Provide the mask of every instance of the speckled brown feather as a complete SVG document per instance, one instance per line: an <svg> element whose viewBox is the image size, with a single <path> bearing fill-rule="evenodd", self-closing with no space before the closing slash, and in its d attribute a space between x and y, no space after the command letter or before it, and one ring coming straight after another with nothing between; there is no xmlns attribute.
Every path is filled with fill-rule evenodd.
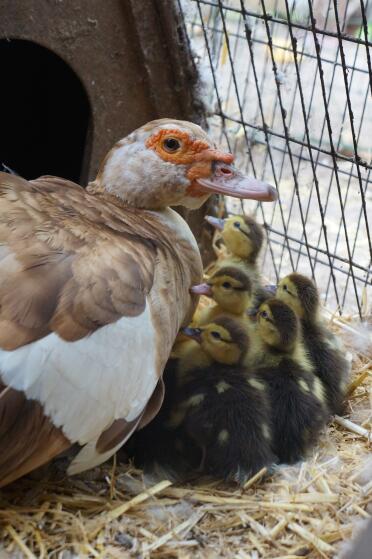
<svg viewBox="0 0 372 559"><path fill-rule="evenodd" d="M63 339L76 340L104 325L115 321L122 316L136 316L143 311L146 297L153 283L153 272L156 253L155 239L145 229L146 222L142 220L143 238L140 231L134 236L129 230L138 230L138 219L134 212L125 211L126 222L120 221L114 210L120 210L110 204L113 216L106 210L104 218L101 211L99 199L89 195L80 187L62 186L60 179L54 187L52 179L39 181L29 182L6 174L0 182L0 243L6 243L18 266L10 272L5 259L0 262L0 322L6 320L6 328L0 328L0 346L8 350L23 345L26 332L28 342L35 340L51 331L56 331ZM14 332L12 345L6 330L11 325ZM23 335L17 336L17 327ZM4 335L7 339L6 347L3 341Z"/></svg>
<svg viewBox="0 0 372 559"><path fill-rule="evenodd" d="M5 349L12 349L23 345L26 330L28 342L54 330L65 339L76 340L104 325L115 321L122 316L136 316L143 311L146 297L154 281L154 263L162 257L164 261L179 257L161 224L154 221L152 212L125 208L125 213L121 207L88 194L81 187L65 186L60 178L54 186L52 177L28 183L21 178L0 173L0 243L7 243L8 255L0 261L0 319L20 332L20 337L13 336L13 346ZM9 337L0 327L0 346L4 348L3 337ZM7 263L13 261L12 267ZM179 272L182 267L179 261Z"/></svg>
<svg viewBox="0 0 372 559"><path fill-rule="evenodd" d="M70 447L70 441L63 435L62 430L54 426L44 414L42 407L38 402L26 399L23 393L0 384L0 487L4 486L25 474L37 468Z"/></svg>
<svg viewBox="0 0 372 559"><path fill-rule="evenodd" d="M0 348L13 350L55 332L67 341L79 340L101 327L114 322L125 316L138 316L144 311L147 296L150 303L152 319L156 328L159 375L181 324L187 322L193 313L195 300L188 294L189 287L201 280L201 263L193 248L185 241L176 239L173 231L152 211L123 207L116 198L102 194L93 194L69 181L53 177L44 177L28 182L17 176L0 173ZM43 414L40 404L24 401L21 406L29 420L26 427L18 403L9 392L0 402L0 479L2 484L8 483L10 472L13 480L31 470L45 462L63 450L66 440L60 430L55 428ZM25 445L29 450L21 464L19 457ZM10 420L12 424L11 435L4 433ZM7 454L15 444L19 453Z"/></svg>

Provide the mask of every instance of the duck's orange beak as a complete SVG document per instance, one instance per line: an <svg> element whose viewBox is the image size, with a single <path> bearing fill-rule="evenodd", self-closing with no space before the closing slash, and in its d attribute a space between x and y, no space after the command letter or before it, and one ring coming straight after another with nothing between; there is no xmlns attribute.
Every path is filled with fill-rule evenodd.
<svg viewBox="0 0 372 559"><path fill-rule="evenodd" d="M275 201L278 197L277 190L272 186L265 182L243 174L235 168L232 164L234 158L231 154L225 153L216 149L208 149L200 152L195 158L195 163L189 171L188 175L192 182L189 194L197 196L208 194L217 193L244 199L253 199L259 201Z"/></svg>

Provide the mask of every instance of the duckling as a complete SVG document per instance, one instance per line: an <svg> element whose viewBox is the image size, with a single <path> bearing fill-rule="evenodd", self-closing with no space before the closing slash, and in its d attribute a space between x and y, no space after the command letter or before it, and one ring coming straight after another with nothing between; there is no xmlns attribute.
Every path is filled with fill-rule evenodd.
<svg viewBox="0 0 372 559"><path fill-rule="evenodd" d="M213 298L216 304L205 306L199 305L195 312L190 326L196 326L208 323L221 314L239 319L246 327L251 328L251 321L246 310L250 308L252 293L251 281L245 272L235 267L231 266L218 269L207 282L190 287L190 293L194 295L202 295ZM172 356L178 356L186 354L191 347L195 347L195 342L187 338L180 332L177 337L172 352Z"/></svg>
<svg viewBox="0 0 372 559"><path fill-rule="evenodd" d="M187 471L192 468L196 469L202 459L201 449L196 445L195 441L188 436L182 424L186 411L184 399L184 386L190 378L190 373L197 371L202 375L202 371L212 367L215 361L213 353L206 344L196 341L193 328L181 329L172 350L171 356L166 365L163 375L165 394L162 406L159 412L150 424L134 434L125 447L125 458L132 458L135 465L144 469L146 473L153 473L159 470L164 472L175 481L184 481L187 477Z"/></svg>
<svg viewBox="0 0 372 559"><path fill-rule="evenodd" d="M219 268L205 283L191 287L190 291L194 294L205 295L214 299L215 305L205 307L200 310L194 319L193 323L200 325L204 325L209 323L222 314L233 318L237 318L247 325L249 320L246 311L251 304L252 292L252 283L248 276L244 271L232 266Z"/></svg>
<svg viewBox="0 0 372 559"><path fill-rule="evenodd" d="M258 267L258 257L264 241L264 234L262 226L258 224L252 216L240 215L232 215L225 219L220 219L210 216L206 216L207 222L222 232L222 239L228 251L226 255L222 255L220 259L216 264L218 268L225 266L232 266L241 268L249 277L251 281L253 294L252 301L252 306L257 309L260 303L273 296L272 290L263 287Z"/></svg>
<svg viewBox="0 0 372 559"><path fill-rule="evenodd" d="M135 433L125 447L124 458L131 458L137 467L143 468L145 473L152 474L160 472L175 481L186 481L192 469L196 470L202 459L201 451L192 439L187 435L178 419L179 414L184 415L184 406L179 405L183 398L183 385L188 376L188 372L196 369L211 366L213 361L210 355L204 351L201 345L181 330L176 339L169 359L165 367L163 375L165 393L162 406L156 417L146 426Z"/></svg>
<svg viewBox="0 0 372 559"><path fill-rule="evenodd" d="M328 404L331 414L341 414L351 367L343 350L341 341L326 327L320 316L320 300L316 286L310 279L297 273L292 273L279 282L277 290L277 297L287 303L294 311L300 319L302 328L305 346L316 374L324 385Z"/></svg>
<svg viewBox="0 0 372 559"><path fill-rule="evenodd" d="M270 399L273 451L282 463L293 463L301 459L310 445L314 443L321 428L325 423L328 411L326 406L322 383L314 374L301 341L301 329L299 319L291 308L280 300L273 298L263 303L259 309L257 319L258 344L260 348L256 373L262 381L266 383Z"/></svg>
<svg viewBox="0 0 372 559"><path fill-rule="evenodd" d="M182 331L197 342L210 361L210 365L189 370L182 383L182 400L174 411L171 420L174 426L180 426L202 451L203 457L200 467L202 471L225 479L242 483L261 468L270 464L275 460L270 447L271 439L268 401L264 383L259 381L247 368L244 363L250 343L248 334L238 321L226 316L216 317L213 322L198 328L187 328Z"/></svg>

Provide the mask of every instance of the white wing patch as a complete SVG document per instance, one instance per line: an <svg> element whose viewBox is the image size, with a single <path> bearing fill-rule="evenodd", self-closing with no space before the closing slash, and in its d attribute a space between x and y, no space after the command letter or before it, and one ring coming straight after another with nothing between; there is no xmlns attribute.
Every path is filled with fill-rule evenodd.
<svg viewBox="0 0 372 559"><path fill-rule="evenodd" d="M145 406L157 384L159 373L156 366L156 337L148 303L144 312L138 317L124 317L115 323L103 327L84 339L73 342L66 342L53 333L40 340L12 351L0 350L0 373L3 381L15 389L24 391L28 398L37 400L43 405L46 415L50 417L54 425L62 428L66 437L73 443L85 444L98 438L101 433L111 425L114 420L121 418L131 421L138 417Z"/></svg>

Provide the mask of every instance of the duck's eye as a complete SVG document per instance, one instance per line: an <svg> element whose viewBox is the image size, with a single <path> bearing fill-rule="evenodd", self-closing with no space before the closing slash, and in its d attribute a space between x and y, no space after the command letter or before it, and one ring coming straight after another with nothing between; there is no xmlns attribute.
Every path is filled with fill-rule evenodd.
<svg viewBox="0 0 372 559"><path fill-rule="evenodd" d="M227 288L225 289L230 289L232 287L230 282L224 282L222 285L222 287Z"/></svg>
<svg viewBox="0 0 372 559"><path fill-rule="evenodd" d="M261 317L265 319L269 318L268 317L268 313L265 311L261 311L260 314Z"/></svg>
<svg viewBox="0 0 372 559"><path fill-rule="evenodd" d="M163 143L163 148L168 152L172 153L177 151L181 146L181 145L178 139L170 137L168 138L166 138Z"/></svg>
<svg viewBox="0 0 372 559"><path fill-rule="evenodd" d="M237 221L233 223L234 227L236 228L240 228L241 225L240 222Z"/></svg>
<svg viewBox="0 0 372 559"><path fill-rule="evenodd" d="M212 331L211 333L212 337L214 337L216 339L221 339L221 337L220 333L216 331Z"/></svg>

